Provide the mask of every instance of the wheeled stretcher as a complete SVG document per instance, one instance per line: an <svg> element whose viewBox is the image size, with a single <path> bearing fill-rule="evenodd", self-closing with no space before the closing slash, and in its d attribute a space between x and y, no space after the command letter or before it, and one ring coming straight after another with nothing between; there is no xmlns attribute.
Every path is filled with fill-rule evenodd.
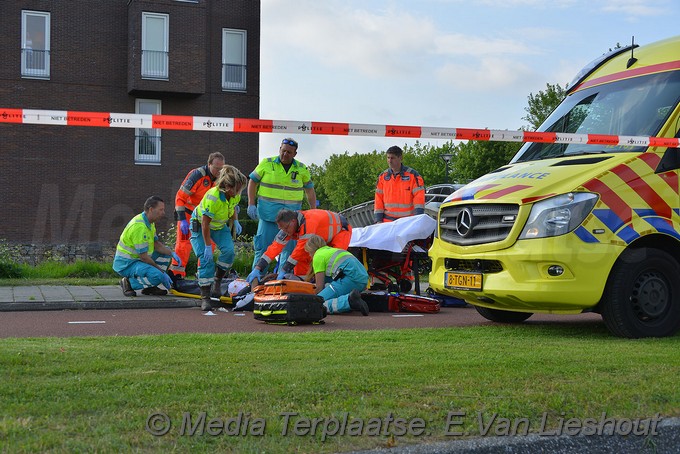
<svg viewBox="0 0 680 454"><path fill-rule="evenodd" d="M372 288L381 288L404 293L409 292L415 283L415 293L420 295L419 268L419 263L427 257L427 253L437 222L430 216L424 214L404 218L388 223L375 224L359 228L353 228L352 235L348 250L362 262L368 271L371 282Z"/></svg>

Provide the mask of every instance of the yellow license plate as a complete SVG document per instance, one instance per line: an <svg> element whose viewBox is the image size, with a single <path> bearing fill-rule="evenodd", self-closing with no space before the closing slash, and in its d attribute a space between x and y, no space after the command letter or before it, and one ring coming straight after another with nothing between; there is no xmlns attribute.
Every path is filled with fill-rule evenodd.
<svg viewBox="0 0 680 454"><path fill-rule="evenodd" d="M445 286L449 288L465 290L473 290L482 291L482 273L461 273L447 272L445 276Z"/></svg>

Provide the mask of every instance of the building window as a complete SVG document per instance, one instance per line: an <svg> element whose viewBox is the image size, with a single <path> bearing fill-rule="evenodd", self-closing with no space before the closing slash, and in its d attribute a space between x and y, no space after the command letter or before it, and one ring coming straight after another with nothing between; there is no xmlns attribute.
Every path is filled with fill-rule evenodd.
<svg viewBox="0 0 680 454"><path fill-rule="evenodd" d="M161 129L155 129L135 128L135 164L160 164L161 160ZM136 99L136 114L158 115L161 114L161 100Z"/></svg>
<svg viewBox="0 0 680 454"><path fill-rule="evenodd" d="M141 74L142 78L161 79L168 79L168 66L169 16L165 14L143 12L142 17L142 67Z"/></svg>
<svg viewBox="0 0 680 454"><path fill-rule="evenodd" d="M27 77L44 78L49 79L50 75L50 13L45 12L27 11L22 11L22 34L21 75Z"/></svg>
<svg viewBox="0 0 680 454"><path fill-rule="evenodd" d="M229 90L246 91L246 30L223 29L222 50L222 89Z"/></svg>

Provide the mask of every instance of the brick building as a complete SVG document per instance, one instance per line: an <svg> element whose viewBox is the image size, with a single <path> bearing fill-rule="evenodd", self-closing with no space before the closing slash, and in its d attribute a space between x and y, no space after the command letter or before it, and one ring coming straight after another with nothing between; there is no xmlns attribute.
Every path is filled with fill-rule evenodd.
<svg viewBox="0 0 680 454"><path fill-rule="evenodd" d="M13 0L0 3L0 55L4 56L0 71L0 109L26 109L259 118L260 0ZM166 202L167 221L159 223L159 230L171 226L175 192L189 169L204 164L209 152L221 151L228 161L247 175L258 162L258 134L147 129L33 125L0 123L0 174L4 195L3 210L5 214L0 237L14 243L91 245L92 252L116 242L127 221L142 210L144 200L150 195L160 195Z"/></svg>

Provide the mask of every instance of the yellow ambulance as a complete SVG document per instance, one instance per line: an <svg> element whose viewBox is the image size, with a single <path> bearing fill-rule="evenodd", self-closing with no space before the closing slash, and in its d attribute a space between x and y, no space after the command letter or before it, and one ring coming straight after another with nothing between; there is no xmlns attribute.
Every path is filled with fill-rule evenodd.
<svg viewBox="0 0 680 454"><path fill-rule="evenodd" d="M428 283L436 292L461 298L473 305L483 317L498 322L519 323L536 313L570 314L597 311L612 334L630 338L671 336L680 329L680 202L679 187L680 149L646 144L639 137L677 138L680 130L680 36L648 45L618 48L587 65L569 86L568 95L537 131L555 134L555 142L526 142L509 164L478 179L450 195L440 207L436 235L429 253L433 264ZM603 140L604 145L594 144L597 140L576 140L580 137L594 138L600 135L617 136L619 141Z"/></svg>

